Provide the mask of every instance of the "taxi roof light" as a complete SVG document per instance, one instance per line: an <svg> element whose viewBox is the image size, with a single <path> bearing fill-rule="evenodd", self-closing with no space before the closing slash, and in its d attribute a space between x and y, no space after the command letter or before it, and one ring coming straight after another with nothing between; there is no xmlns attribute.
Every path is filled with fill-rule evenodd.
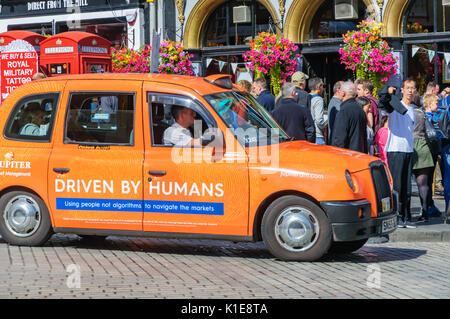
<svg viewBox="0 0 450 319"><path fill-rule="evenodd" d="M231 89L233 88L233 84L231 79L231 75L226 75L221 74L217 75L212 75L204 78L205 81L212 84L225 89Z"/></svg>

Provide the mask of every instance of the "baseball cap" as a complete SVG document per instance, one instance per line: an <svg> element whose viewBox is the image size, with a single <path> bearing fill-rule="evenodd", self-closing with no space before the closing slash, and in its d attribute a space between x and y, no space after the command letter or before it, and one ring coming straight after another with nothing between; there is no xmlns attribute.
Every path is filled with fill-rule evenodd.
<svg viewBox="0 0 450 319"><path fill-rule="evenodd" d="M291 78L291 82L301 83L309 79L309 76L302 72L298 71L294 73Z"/></svg>

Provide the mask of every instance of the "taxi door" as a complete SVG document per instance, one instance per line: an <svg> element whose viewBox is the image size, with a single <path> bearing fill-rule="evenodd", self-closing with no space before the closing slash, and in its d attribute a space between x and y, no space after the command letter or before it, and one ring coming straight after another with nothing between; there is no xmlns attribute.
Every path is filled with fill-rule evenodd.
<svg viewBox="0 0 450 319"><path fill-rule="evenodd" d="M63 98L66 108L64 112L60 112L56 129L57 133L49 164L48 181L49 202L54 215L55 227L62 228L80 228L126 230L142 230L143 199L142 176L143 153L141 91L142 81L92 80L93 81L68 81Z"/></svg>
<svg viewBox="0 0 450 319"><path fill-rule="evenodd" d="M147 94L146 105L143 109L144 117L145 158L144 165L144 220L143 225L144 231L167 233L201 234L230 236L248 236L248 226L249 185L247 156L244 149L239 145L228 144L223 155L211 162L212 148L206 147L187 148L167 146L162 142L164 131L169 127L168 118L168 107L178 106L191 106L202 119L203 126L218 127L224 135L229 133L225 127L213 117L201 102L194 97L185 95L185 92L173 90L172 93L159 93L154 91L154 86L144 84L144 96Z"/></svg>

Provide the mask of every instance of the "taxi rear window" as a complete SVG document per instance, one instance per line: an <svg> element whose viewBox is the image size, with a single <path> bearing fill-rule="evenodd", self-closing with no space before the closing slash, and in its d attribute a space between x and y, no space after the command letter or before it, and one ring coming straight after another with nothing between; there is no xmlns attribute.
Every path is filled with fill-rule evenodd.
<svg viewBox="0 0 450 319"><path fill-rule="evenodd" d="M51 135L59 97L59 93L47 93L43 94L38 94L25 97L18 102L13 109L5 127L4 134L6 138L30 142L49 142L51 139Z"/></svg>
<svg viewBox="0 0 450 319"><path fill-rule="evenodd" d="M134 145L134 123L135 101L135 94L131 93L103 92L99 93L93 92L73 92L70 96L70 103L67 111L64 143L69 144L73 143L78 144L96 144L119 145Z"/></svg>

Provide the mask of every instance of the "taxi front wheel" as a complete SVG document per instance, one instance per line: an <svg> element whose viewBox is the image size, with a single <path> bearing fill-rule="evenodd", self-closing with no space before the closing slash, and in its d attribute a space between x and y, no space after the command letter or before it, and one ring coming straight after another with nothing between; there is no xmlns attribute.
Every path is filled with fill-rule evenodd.
<svg viewBox="0 0 450 319"><path fill-rule="evenodd" d="M42 245L49 239L52 234L51 222L48 210L41 198L31 193L20 191L15 191L4 194L0 199L0 233L3 239L12 245L35 246Z"/></svg>
<svg viewBox="0 0 450 319"><path fill-rule="evenodd" d="M263 240L267 248L274 256L283 260L298 261L314 261L322 257L327 252L330 247L332 239L331 228L330 223L326 215L321 208L309 200L296 196L289 195L281 197L271 203L264 214L261 227Z"/></svg>

